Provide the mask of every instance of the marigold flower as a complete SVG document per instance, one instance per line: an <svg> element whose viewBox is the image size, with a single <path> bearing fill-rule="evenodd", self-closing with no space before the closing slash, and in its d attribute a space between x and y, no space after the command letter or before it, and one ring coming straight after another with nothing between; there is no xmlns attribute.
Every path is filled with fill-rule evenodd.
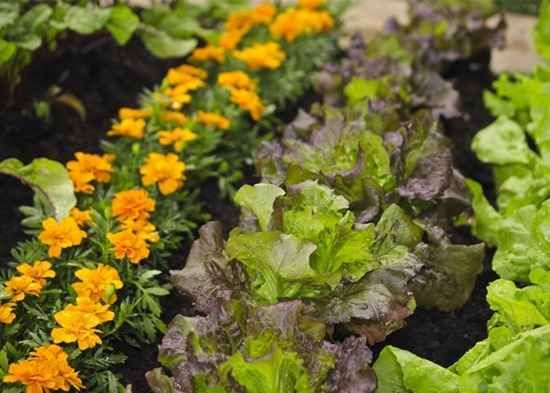
<svg viewBox="0 0 550 393"><path fill-rule="evenodd" d="M252 91L255 91L256 87L255 83L249 76L249 75L241 71L232 71L228 72L223 72L219 74L218 79L218 84L227 88L234 88Z"/></svg>
<svg viewBox="0 0 550 393"><path fill-rule="evenodd" d="M107 154L103 155L89 154L81 152L77 152L75 155L76 160L69 161L66 165L69 172L69 175L74 185L76 192L91 193L94 191L94 186L90 184L93 181L104 183L109 182L111 178L112 168L113 155Z"/></svg>
<svg viewBox="0 0 550 393"><path fill-rule="evenodd" d="M4 304L0 304L0 323L8 325L12 323L15 319L16 315L13 311L14 303L6 303Z"/></svg>
<svg viewBox="0 0 550 393"><path fill-rule="evenodd" d="M146 186L157 184L161 193L165 195L171 194L183 186L183 181L186 179L184 173L186 168L185 164L181 161L177 155L170 153L165 155L157 153L150 153L147 158L143 166L139 169L142 176L142 183Z"/></svg>
<svg viewBox="0 0 550 393"><path fill-rule="evenodd" d="M70 217L74 219L78 226L80 227L84 225L92 223L91 212L92 211L88 209L86 210L81 210L77 208L72 208L70 211Z"/></svg>
<svg viewBox="0 0 550 393"><path fill-rule="evenodd" d="M112 136L121 136L130 137L136 139L142 139L144 135L144 131L146 123L143 119L126 118L117 123L112 126L111 130L108 131L107 135Z"/></svg>
<svg viewBox="0 0 550 393"><path fill-rule="evenodd" d="M145 119L151 116L153 112L152 108L135 109L123 107L124 108L120 108L118 113L121 120L128 119Z"/></svg>
<svg viewBox="0 0 550 393"><path fill-rule="evenodd" d="M76 305L72 304L67 306L64 310L68 312L79 312L92 315L97 318L100 322L100 324L114 320L115 313L109 310L109 306L107 303L106 305L96 302L91 299L87 297L78 297L76 300Z"/></svg>
<svg viewBox="0 0 550 393"><path fill-rule="evenodd" d="M52 218L47 218L42 222L43 230L39 235L39 240L44 244L49 246L48 254L51 258L60 256L62 249L81 244L82 240L87 237L87 234L79 228L75 220L71 217L67 217L59 222Z"/></svg>
<svg viewBox="0 0 550 393"><path fill-rule="evenodd" d="M186 64L184 64L175 68L176 71L190 75L200 79L206 79L208 75L207 71L201 68L194 66Z"/></svg>
<svg viewBox="0 0 550 393"><path fill-rule="evenodd" d="M231 89L231 101L236 104L242 109L248 111L254 120L258 121L261 117L264 111L264 107L260 99L256 93L247 90L237 89Z"/></svg>
<svg viewBox="0 0 550 393"><path fill-rule="evenodd" d="M27 393L47 393L57 390L69 391L72 387L79 391L83 386L77 372L68 364L68 356L59 345L47 345L38 348L33 352L29 358L9 365L8 375L4 376L3 381L7 383L21 383L27 387Z"/></svg>
<svg viewBox="0 0 550 393"><path fill-rule="evenodd" d="M226 130L230 128L231 124L230 120L223 116L216 114L217 113L199 111L197 114L197 121L207 126L214 126L223 130Z"/></svg>
<svg viewBox="0 0 550 393"><path fill-rule="evenodd" d="M72 283L72 287L76 292L79 298L88 298L95 303L102 301L108 304L116 302L117 298L115 290L123 288L123 283L120 278L118 271L113 267L102 264L100 264L94 269L82 268L75 272L75 275L81 282Z"/></svg>
<svg viewBox="0 0 550 393"><path fill-rule="evenodd" d="M261 3L255 7L252 11L252 19L255 24L268 24L273 18L277 12L276 7L271 4L267 3Z"/></svg>
<svg viewBox="0 0 550 393"><path fill-rule="evenodd" d="M299 0L298 3L299 7L309 9L316 9L325 4L325 0Z"/></svg>
<svg viewBox="0 0 550 393"><path fill-rule="evenodd" d="M171 85L181 85L185 86L185 92L191 90L195 90L205 85L203 79L192 74L181 71L179 68L174 68L169 70L165 80Z"/></svg>
<svg viewBox="0 0 550 393"><path fill-rule="evenodd" d="M133 189L116 193L112 202L112 212L114 217L121 222L129 219L136 220L147 220L151 213L155 211L155 200L151 198L148 192L142 189Z"/></svg>
<svg viewBox="0 0 550 393"><path fill-rule="evenodd" d="M166 111L162 116L162 120L175 123L181 126L185 125L186 121L187 123L187 118L183 113L179 112L171 111Z"/></svg>
<svg viewBox="0 0 550 393"><path fill-rule="evenodd" d="M154 243L159 241L161 239L157 231L156 233L156 227L151 223L145 220L126 220L122 225L123 230L129 230L136 234L139 237L148 242Z"/></svg>
<svg viewBox="0 0 550 393"><path fill-rule="evenodd" d="M62 343L70 343L77 342L80 350L85 350L94 347L102 342L98 334L101 331L96 327L102 323L95 315L73 310L65 309L56 313L53 317L61 328L53 328L51 332L51 336L55 344Z"/></svg>
<svg viewBox="0 0 550 393"><path fill-rule="evenodd" d="M286 54L281 48L279 44L274 42L270 42L263 44L256 44L242 50L233 52L233 57L246 63L248 67L254 70L265 69L269 69L273 70L279 68L286 58Z"/></svg>
<svg viewBox="0 0 550 393"><path fill-rule="evenodd" d="M282 37L289 42L293 42L298 37L304 34L313 33L319 33L331 29L334 24L332 17L327 11L315 11L308 9L297 9L291 8L279 15L270 26L270 32L276 37Z"/></svg>
<svg viewBox="0 0 550 393"><path fill-rule="evenodd" d="M130 230L125 230L115 233L108 233L107 236L108 239L114 247L115 257L120 260L127 258L132 263L136 264L149 256L149 251L148 246L145 240L137 234Z"/></svg>
<svg viewBox="0 0 550 393"><path fill-rule="evenodd" d="M225 59L225 49L211 45L207 45L207 46L195 49L191 55L191 59L195 61L202 62L211 60L215 61L219 63L224 63Z"/></svg>
<svg viewBox="0 0 550 393"><path fill-rule="evenodd" d="M17 271L23 275L29 277L36 282L38 282L43 287L46 283L47 279L56 277L55 271L51 270L52 265L48 262L39 260L34 262L33 265L27 263L23 263L17 266Z"/></svg>
<svg viewBox="0 0 550 393"><path fill-rule="evenodd" d="M252 12L247 10L243 10L234 12L228 17L224 27L226 31L239 31L244 34L248 33L255 24Z"/></svg>
<svg viewBox="0 0 550 393"><path fill-rule="evenodd" d="M171 131L159 131L159 142L163 145L169 145L174 144L174 151L180 152L187 143L194 140L198 138L197 134L193 133L191 130L187 129L176 128Z"/></svg>
<svg viewBox="0 0 550 393"><path fill-rule="evenodd" d="M24 275L22 276L13 276L10 280L6 281L4 285L6 290L10 296L12 302L17 302L21 301L25 299L26 295L38 296L40 293L43 287L40 282L35 281L32 277Z"/></svg>
<svg viewBox="0 0 550 393"><path fill-rule="evenodd" d="M219 39L219 46L227 51L235 49L241 41L245 33L239 30L232 30L223 32Z"/></svg>

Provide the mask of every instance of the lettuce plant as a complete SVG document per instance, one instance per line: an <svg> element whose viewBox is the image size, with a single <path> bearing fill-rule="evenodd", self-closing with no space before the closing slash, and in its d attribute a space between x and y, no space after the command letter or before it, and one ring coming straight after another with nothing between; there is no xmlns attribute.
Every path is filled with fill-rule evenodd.
<svg viewBox="0 0 550 393"><path fill-rule="evenodd" d="M377 392L384 393L406 392L419 393L427 393L437 391L446 393L515 392L544 392L550 381L548 363L550 359L550 309L547 304L550 293L550 277L547 271L535 268L529 277L533 284L519 289L512 281L501 279L489 284L487 299L491 308L495 313L488 324L488 338L478 343L448 369L443 368L408 352L389 346L383 350L374 366L378 381Z"/></svg>
<svg viewBox="0 0 550 393"><path fill-rule="evenodd" d="M349 338L341 343L331 343L324 340L326 326L321 322L307 316L305 305L299 301L285 302L270 306L253 306L242 300L232 300L213 305L208 317L189 317L177 316L171 323L160 347L159 360L170 375L165 374L161 368L148 372L147 378L152 391L156 393L182 393L187 392L224 393L274 393L278 392L293 393L334 392L374 392L376 384L373 371L369 367L372 357L364 338Z"/></svg>
<svg viewBox="0 0 550 393"><path fill-rule="evenodd" d="M480 246L461 246L448 244L432 245L422 242L424 231L396 204L388 206L377 223L357 223L346 199L327 187L310 180L288 187L288 193L279 187L265 183L241 187L234 199L242 207L241 224L229 233L228 239L224 243L221 225L213 222L203 227L182 270L172 272L174 286L184 294L191 296L198 311L207 313L212 301L218 298L232 297L249 299L256 304L273 304L290 299L300 299L310 307L312 314L331 325L343 325L349 330L366 336L371 343L383 340L387 334L403 326L405 320L413 311L417 300L424 304L449 309L466 300L479 270L479 261L484 249ZM455 261L460 261L460 269L453 266ZM438 292L437 301L431 294Z"/></svg>

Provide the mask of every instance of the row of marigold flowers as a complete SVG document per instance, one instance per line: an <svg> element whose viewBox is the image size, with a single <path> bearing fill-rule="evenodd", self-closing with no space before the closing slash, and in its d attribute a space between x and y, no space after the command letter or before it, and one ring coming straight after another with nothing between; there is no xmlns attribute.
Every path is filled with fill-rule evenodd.
<svg viewBox="0 0 550 393"><path fill-rule="evenodd" d="M191 56L191 62L169 70L160 88L153 95L154 106L139 109L123 108L119 110L119 119L108 132L108 136L127 138L134 143L143 140L147 135L147 120L155 118L167 127L154 136L159 144L175 152L150 152L139 168L142 187L118 191L113 196L109 210L116 221L116 229L106 235L115 259L122 263L139 264L150 256L150 246L160 240L159 230L151 221L158 200L179 192L186 179L186 164L181 158L185 148L200 136L191 129L196 124L221 132L230 130L232 119L217 113L199 110L194 113L184 113L185 107L193 101L193 92L209 88L208 72L197 65L203 62L214 62L222 64L230 57L242 62L251 70L276 70L288 58L276 39L292 42L301 36L329 31L335 25L331 14L322 8L324 0L299 0L298 6L285 9L277 15L277 8L269 4L262 4L249 11L240 11L230 16L216 45L212 44L196 49ZM72 388L79 390L85 387L78 372L69 363L69 356L59 344L76 343L81 352L102 344L102 325L114 320L115 314L110 308L117 300L117 291L123 288L124 282L116 267L107 262L96 264L95 268L80 268L73 273L77 280L70 285L76 296L73 303L68 304L53 316L58 326L51 330L51 343L35 348L26 359L10 364L8 374L2 379L6 383L20 383L26 386L28 392L68 391ZM14 275L3 284L9 299L0 305L0 324L9 325L17 318L16 306L28 296L39 296L50 280L56 276L54 265L65 249L83 245L83 240L95 234L86 230L94 226L92 210L74 208L67 217L58 221L50 217L43 220L41 231L37 234L39 242L46 246L48 259L19 264ZM98 185L108 184L118 169L115 165L117 158L112 154L101 155L78 152L66 166L76 192L82 195L93 195ZM265 109L256 81L246 72L235 70L218 73L216 83L228 91L231 102L257 122L261 119ZM235 49L252 28L259 25L266 25L275 40L251 45L241 50ZM131 143L125 145L136 150L136 145Z"/></svg>

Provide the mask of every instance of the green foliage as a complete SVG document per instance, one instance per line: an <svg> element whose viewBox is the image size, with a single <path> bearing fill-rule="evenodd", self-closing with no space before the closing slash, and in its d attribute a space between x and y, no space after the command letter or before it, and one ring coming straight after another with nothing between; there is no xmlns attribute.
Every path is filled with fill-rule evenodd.
<svg viewBox="0 0 550 393"><path fill-rule="evenodd" d="M76 205L76 198L74 194L73 184L69 177L68 173L64 166L58 162L43 158L33 160L30 164L26 165L16 159L12 158L0 162L0 174L9 175L15 177L32 188L35 194L38 199L37 203L45 206L45 215L54 217L59 220L66 217L71 209ZM39 211L32 211L28 210L36 215Z"/></svg>

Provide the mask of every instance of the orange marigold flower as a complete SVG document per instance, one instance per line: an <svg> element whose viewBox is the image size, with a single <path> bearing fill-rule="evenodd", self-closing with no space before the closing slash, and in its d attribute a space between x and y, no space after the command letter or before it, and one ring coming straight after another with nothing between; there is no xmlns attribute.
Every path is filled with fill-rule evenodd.
<svg viewBox="0 0 550 393"><path fill-rule="evenodd" d="M331 15L327 11L320 12L307 9L297 9L291 8L278 16L270 26L270 32L276 37L282 37L289 42L293 42L298 37L304 34L313 33L319 33L328 30L333 27L334 23Z"/></svg>
<svg viewBox="0 0 550 393"><path fill-rule="evenodd" d="M255 23L252 12L245 10L237 11L231 14L228 18L224 26L226 31L234 31L236 30L241 32L244 34L248 33Z"/></svg>
<svg viewBox="0 0 550 393"><path fill-rule="evenodd" d="M254 70L265 69L271 69L271 70L279 68L286 58L286 54L281 48L279 44L274 42L270 42L263 44L256 44L242 50L233 52L233 57L246 63L248 67Z"/></svg>
<svg viewBox="0 0 550 393"><path fill-rule="evenodd" d="M138 139L142 139L144 135L144 131L146 123L143 119L125 118L120 123L116 123L112 126L111 130L108 131L107 135L112 136L124 136L133 138Z"/></svg>
<svg viewBox="0 0 550 393"><path fill-rule="evenodd" d="M12 302L17 302L21 301L25 299L26 295L38 296L40 293L43 287L40 282L33 280L33 278L25 275L21 276L14 276L9 280L5 282L5 288L10 297Z"/></svg>
<svg viewBox="0 0 550 393"><path fill-rule="evenodd" d="M214 126L223 130L226 130L230 128L231 124L230 120L223 116L216 114L217 113L199 111L197 115L197 121L205 125L210 126Z"/></svg>
<svg viewBox="0 0 550 393"><path fill-rule="evenodd" d="M72 287L76 292L79 298L88 298L94 302L98 302L102 301L108 304L116 303L117 297L115 291L123 287L123 283L120 278L118 271L113 267L102 264L99 264L95 269L83 268L76 271L75 275L81 282L72 283Z"/></svg>
<svg viewBox="0 0 550 393"><path fill-rule="evenodd" d="M148 242L154 243L159 241L161 239L157 231L156 233L156 227L151 223L145 220L126 220L122 225L123 230L130 230L138 236Z"/></svg>
<svg viewBox="0 0 550 393"><path fill-rule="evenodd" d="M254 120L258 121L261 117L264 111L264 107L260 99L256 93L247 90L237 89L231 89L231 101L236 104L242 109L248 111Z"/></svg>
<svg viewBox="0 0 550 393"><path fill-rule="evenodd" d="M13 311L14 303L6 303L4 304L0 304L0 323L8 325L12 323L15 319L16 315Z"/></svg>
<svg viewBox="0 0 550 393"><path fill-rule="evenodd" d="M174 145L174 150L178 152L182 151L183 147L189 142L197 139L199 137L189 129L176 128L171 131L159 131L159 142L163 145Z"/></svg>
<svg viewBox="0 0 550 393"><path fill-rule="evenodd" d="M47 345L35 349L28 359L23 360L9 365L8 375L4 376L3 381L7 383L21 383L27 387L27 393L48 393L52 391L59 390L68 391L72 388L79 390L84 388L78 374L68 363L68 356L59 345Z"/></svg>
<svg viewBox="0 0 550 393"><path fill-rule="evenodd" d="M147 158L145 163L140 169L143 185L148 186L155 184L158 184L159 189L162 194L165 195L171 194L183 186L183 181L186 179L184 173L186 168L185 164L181 161L177 155L170 153L165 155L157 153L150 153Z"/></svg>
<svg viewBox="0 0 550 393"><path fill-rule="evenodd" d="M78 226L81 226L92 223L91 212L91 210L81 210L77 208L72 208L70 211L70 217L74 219Z"/></svg>
<svg viewBox="0 0 550 393"><path fill-rule="evenodd" d="M228 88L234 88L255 91L256 87L255 82L251 79L249 75L241 71L231 71L229 72L223 72L219 74L218 79L218 84Z"/></svg>
<svg viewBox="0 0 550 393"><path fill-rule="evenodd" d="M75 220L71 217L67 217L59 222L52 218L47 218L42 222L43 230L39 235L39 240L44 244L49 246L48 254L51 258L60 256L62 249L81 244L82 240L87 237L87 234L79 228Z"/></svg>
<svg viewBox="0 0 550 393"><path fill-rule="evenodd" d="M201 68L194 66L186 64L184 64L175 68L176 71L190 75L200 79L206 79L208 75L207 71Z"/></svg>
<svg viewBox="0 0 550 393"><path fill-rule="evenodd" d="M191 59L195 61L202 62L211 60L215 61L219 63L224 63L225 59L225 49L211 45L207 45L207 46L195 49L191 55Z"/></svg>
<svg viewBox="0 0 550 393"><path fill-rule="evenodd" d="M309 9L316 9L325 4L325 0L299 0L298 5L300 6L298 7Z"/></svg>
<svg viewBox="0 0 550 393"><path fill-rule="evenodd" d="M223 32L219 39L219 46L227 51L235 49L242 39L245 33L239 30L232 30Z"/></svg>
<svg viewBox="0 0 550 393"><path fill-rule="evenodd" d="M64 310L68 312L79 312L92 315L97 318L100 322L100 324L114 320L115 313L109 310L109 305L96 302L91 299L87 297L78 297L76 300L76 305L72 304L67 306Z"/></svg>
<svg viewBox="0 0 550 393"><path fill-rule="evenodd" d="M187 118L183 113L179 112L171 111L166 111L162 116L162 120L175 123L181 126L185 125L186 121L187 123Z"/></svg>
<svg viewBox="0 0 550 393"><path fill-rule="evenodd" d="M119 109L119 117L121 120L128 119L145 119L151 116L153 112L152 108L148 108L138 109L128 108L124 107L124 108Z"/></svg>
<svg viewBox="0 0 550 393"><path fill-rule="evenodd" d="M252 18L255 24L268 24L273 18L277 12L276 7L271 4L267 3L261 3L254 8L252 12Z"/></svg>
<svg viewBox="0 0 550 393"><path fill-rule="evenodd" d="M55 321L62 327L52 329L51 334L54 343L70 343L77 342L78 346L81 351L94 347L102 342L98 334L101 331L96 327L102 323L95 315L74 310L64 310L57 312L54 316Z"/></svg>
<svg viewBox="0 0 550 393"><path fill-rule="evenodd" d="M186 89L185 93L190 90L195 90L205 85L203 79L195 75L181 71L179 68L169 70L165 80L171 85L184 85Z"/></svg>
<svg viewBox="0 0 550 393"><path fill-rule="evenodd" d="M108 239L114 247L115 257L120 260L127 258L132 263L136 264L149 256L149 251L148 246L145 240L131 230L124 230L116 233L108 233L107 236Z"/></svg>
<svg viewBox="0 0 550 393"><path fill-rule="evenodd" d="M114 159L114 155L107 154L103 155L89 154L81 152L77 152L75 155L76 160L69 161L66 165L70 177L73 182L76 192L91 193L94 191L94 186L90 184L93 181L104 183L109 182L111 178L112 168L112 162Z"/></svg>
<svg viewBox="0 0 550 393"><path fill-rule="evenodd" d="M118 192L115 195L112 202L112 212L114 217L121 222L129 219L136 220L146 220L155 209L155 200L151 198L148 192L142 189L135 189Z"/></svg>
<svg viewBox="0 0 550 393"><path fill-rule="evenodd" d="M23 275L29 277L36 282L38 282L43 287L46 283L47 279L56 277L55 271L51 270L52 265L48 262L39 260L34 262L33 265L27 263L23 263L17 266L17 271Z"/></svg>

